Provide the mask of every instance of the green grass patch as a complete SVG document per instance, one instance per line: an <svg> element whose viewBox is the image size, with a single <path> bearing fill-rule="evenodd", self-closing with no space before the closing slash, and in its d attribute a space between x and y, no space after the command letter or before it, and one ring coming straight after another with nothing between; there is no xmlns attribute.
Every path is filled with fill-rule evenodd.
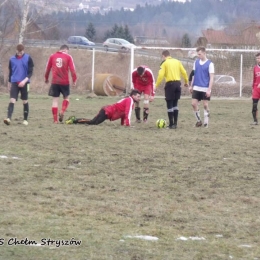
<svg viewBox="0 0 260 260"><path fill-rule="evenodd" d="M190 99L181 99L179 103L179 124L177 130L156 129L155 123L158 118L167 119L166 105L164 99L156 99L150 106L149 123L134 124L134 128L120 127L120 120L112 122L108 121L96 126L52 124L51 99L44 96L30 96L30 113L28 126L22 125L22 101L16 103L11 126L5 126L2 120L0 131L0 200L1 204L0 233L0 259L24 260L41 259L141 260L146 259L163 260L198 259L260 259L259 211L260 213L259 180L259 140L260 126L251 126L251 100L211 100L210 105L211 112L209 128L194 128L195 118L192 112ZM92 118L103 105L114 103L118 98L101 97L91 98L76 95L71 97L71 102L65 117L74 116ZM20 241L26 238L31 242L36 241L39 245L48 239L55 241L47 245L40 246L7 244L14 242L13 237ZM0 108L4 119L9 99L7 95L1 95L0 100ZM144 235L157 237L158 241L150 241L126 236ZM58 245L59 240L68 241L71 245ZM81 246L75 246L73 240L81 241ZM180 240L183 236L188 240Z"/></svg>

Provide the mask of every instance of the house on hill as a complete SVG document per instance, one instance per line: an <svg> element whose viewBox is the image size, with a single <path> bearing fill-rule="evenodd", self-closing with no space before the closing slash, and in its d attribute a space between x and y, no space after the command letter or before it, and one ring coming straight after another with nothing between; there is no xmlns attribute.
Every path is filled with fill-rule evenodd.
<svg viewBox="0 0 260 260"><path fill-rule="evenodd" d="M242 26L233 26L228 27L223 30L218 30L210 29L202 30L202 37L199 37L195 46L204 45L211 48L228 49L226 48L241 49L255 49L260 48L260 25L254 23L250 25L243 28Z"/></svg>

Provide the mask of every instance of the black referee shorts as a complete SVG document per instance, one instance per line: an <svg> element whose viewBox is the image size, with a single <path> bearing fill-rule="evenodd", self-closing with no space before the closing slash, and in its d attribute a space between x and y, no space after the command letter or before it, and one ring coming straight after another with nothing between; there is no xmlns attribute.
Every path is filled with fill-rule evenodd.
<svg viewBox="0 0 260 260"><path fill-rule="evenodd" d="M181 81L170 81L165 84L165 99L168 100L176 100L180 99L181 93Z"/></svg>

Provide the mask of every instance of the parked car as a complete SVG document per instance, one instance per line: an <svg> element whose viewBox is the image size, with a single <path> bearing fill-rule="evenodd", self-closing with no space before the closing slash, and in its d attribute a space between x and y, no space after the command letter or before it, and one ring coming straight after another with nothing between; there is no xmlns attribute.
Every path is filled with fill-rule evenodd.
<svg viewBox="0 0 260 260"><path fill-rule="evenodd" d="M103 45L107 52L108 48L109 49L119 50L128 51L133 47L137 47L135 45L131 43L126 40L119 38L108 38L103 44Z"/></svg>
<svg viewBox="0 0 260 260"><path fill-rule="evenodd" d="M84 45L87 46L95 46L95 43L90 41L85 37L81 36L70 36L67 41L69 45L70 44Z"/></svg>
<svg viewBox="0 0 260 260"><path fill-rule="evenodd" d="M228 85L232 86L236 84L237 84L237 83L234 77L233 76L225 75L214 75L214 84L221 85Z"/></svg>

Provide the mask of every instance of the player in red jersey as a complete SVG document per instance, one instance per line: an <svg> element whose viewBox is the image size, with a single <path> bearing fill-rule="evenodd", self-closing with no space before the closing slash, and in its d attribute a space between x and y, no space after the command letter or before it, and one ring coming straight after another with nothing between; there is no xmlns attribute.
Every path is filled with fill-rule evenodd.
<svg viewBox="0 0 260 260"><path fill-rule="evenodd" d="M52 70L52 78L50 90L49 95L53 97L52 106L52 111L54 123L58 123L58 111L59 97L61 93L63 95L63 99L61 111L59 114L59 121L62 122L63 120L64 114L69 104L70 87L69 82L69 71L70 71L72 78L73 83L73 87L75 87L77 78L75 67L72 56L68 54L70 48L66 45L62 45L59 51L51 55L48 60L45 72L45 82L47 83L49 82L48 78L51 70Z"/></svg>
<svg viewBox="0 0 260 260"><path fill-rule="evenodd" d="M140 66L133 70L132 75L132 81L134 88L135 89L139 90L139 92L144 94L144 98L143 117L143 122L146 122L148 118L149 112L149 102L153 100L155 91L154 77L152 72L148 67L143 65L144 66ZM139 102L135 103L135 108L136 122L141 122L140 114L140 110L141 110Z"/></svg>
<svg viewBox="0 0 260 260"><path fill-rule="evenodd" d="M252 93L252 97L253 105L252 110L253 120L253 125L258 125L258 102L260 98L260 53L258 53L255 55L256 59L256 64L253 71L253 76Z"/></svg>
<svg viewBox="0 0 260 260"><path fill-rule="evenodd" d="M121 125L128 126L132 125L130 124L131 114L134 107L134 103L136 103L140 101L141 94L138 90L134 89L135 90L132 90L129 96L125 98L121 99L121 100L114 104L105 106L101 108L98 114L92 119L81 118L77 118L74 116L68 117L70 118L64 122L67 124L80 124L97 125L103 122L107 119L111 121L118 120L116 119L121 119Z"/></svg>

